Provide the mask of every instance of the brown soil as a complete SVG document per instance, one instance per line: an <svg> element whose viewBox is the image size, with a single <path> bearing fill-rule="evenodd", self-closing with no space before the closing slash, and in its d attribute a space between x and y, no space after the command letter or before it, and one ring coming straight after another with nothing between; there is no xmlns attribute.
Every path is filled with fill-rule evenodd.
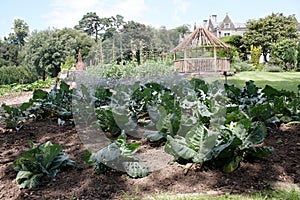
<svg viewBox="0 0 300 200"><path fill-rule="evenodd" d="M105 174L95 174L92 167L85 165L82 160L82 156L85 148L81 142L74 126L70 122L63 126L58 126L57 121L49 120L32 122L27 124L17 133L15 131L3 129L4 124L0 121L0 199L119 199L124 196L139 197L165 192L173 194L192 193L200 193L217 195L227 193L249 193L265 189L282 188L288 189L293 188L299 189L300 183L300 125L282 125L278 128L270 128L264 144L274 147L274 152L268 157L250 162L242 162L240 167L232 173L228 174L221 171L204 168L193 167L185 174L187 166L175 163L168 165L162 169L153 172L145 178L135 179L128 177L125 173L114 171L109 172ZM62 145L66 153L70 154L70 158L74 160L78 163L78 167L73 169L68 169L61 172L54 178L49 178L45 177L39 187L34 189L24 189L20 190L14 180L17 174L12 167L12 162L24 152L29 149L28 140L31 140L37 144L43 143L49 140Z"/></svg>

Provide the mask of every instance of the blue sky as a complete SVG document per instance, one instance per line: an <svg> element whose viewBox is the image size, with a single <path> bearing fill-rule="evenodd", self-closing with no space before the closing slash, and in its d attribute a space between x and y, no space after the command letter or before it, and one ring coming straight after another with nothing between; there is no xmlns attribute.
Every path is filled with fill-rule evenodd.
<svg viewBox="0 0 300 200"><path fill-rule="evenodd" d="M173 0L2 0L0 10L0 39L12 32L13 22L14 19L23 19L29 25L30 31L37 30L44 30L50 27L60 28L67 27L74 27L86 12L96 12L99 17L107 17L118 14L124 16L126 21L132 20L156 27L157 28L163 25L170 29L185 24L189 24L193 25L196 21L198 25L205 19L209 18L210 15L216 14L218 21L222 21L227 12L234 22L245 22L249 19L256 19L267 16L272 13L282 13L286 16L294 14L300 22L300 5L299 0L249 0L245 1L241 0Z"/></svg>

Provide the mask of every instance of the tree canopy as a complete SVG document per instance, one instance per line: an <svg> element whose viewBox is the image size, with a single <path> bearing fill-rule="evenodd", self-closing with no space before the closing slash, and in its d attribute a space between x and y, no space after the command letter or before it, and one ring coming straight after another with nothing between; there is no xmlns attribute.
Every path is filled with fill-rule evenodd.
<svg viewBox="0 0 300 200"><path fill-rule="evenodd" d="M247 23L248 30L244 33L243 40L244 44L249 47L252 45L257 47L261 46L265 62L268 62L267 58L267 54L270 53L271 47L274 44L280 39L284 38L287 39L294 39L298 38L297 27L298 27L298 23L294 15L291 15L287 17L280 13L275 14L273 13L265 18L261 18L257 20L253 20Z"/></svg>
<svg viewBox="0 0 300 200"><path fill-rule="evenodd" d="M98 39L100 35L103 41L104 40L108 38L112 37L113 34L122 28L125 23L123 19L124 19L124 17L120 15L113 16L109 17L100 18L96 13L97 12L87 12L89 13L85 14L79 22L79 24L74 27L75 29L82 30L88 34L90 36L96 37L95 38L96 43L98 43Z"/></svg>
<svg viewBox="0 0 300 200"><path fill-rule="evenodd" d="M9 37L4 37L4 40L0 40L0 67L3 66L16 66L20 64L21 60L20 56L22 48L25 44L27 38L29 34L29 27L25 21L20 19L15 19L13 23L13 27L12 28L14 31L7 36Z"/></svg>
<svg viewBox="0 0 300 200"><path fill-rule="evenodd" d="M45 79L47 75L53 77L57 76L61 69L61 67L69 56L74 56L72 57L77 58L78 51L80 50L83 58L88 54L89 50L94 43L95 42L91 38L81 31L68 28L60 30L59 29L51 30L50 29L38 32L37 31L33 32L25 46L24 51L24 63L35 68L39 76Z"/></svg>

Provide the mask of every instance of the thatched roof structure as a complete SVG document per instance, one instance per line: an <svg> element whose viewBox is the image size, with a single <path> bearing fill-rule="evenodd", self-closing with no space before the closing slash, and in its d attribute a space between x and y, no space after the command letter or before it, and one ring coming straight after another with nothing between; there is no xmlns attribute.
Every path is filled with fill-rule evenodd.
<svg viewBox="0 0 300 200"><path fill-rule="evenodd" d="M230 49L230 46L225 43L205 28L201 27L198 27L186 38L176 47L172 50L172 52L181 51L195 47L207 47L224 48L228 50Z"/></svg>
<svg viewBox="0 0 300 200"><path fill-rule="evenodd" d="M172 51L174 54L174 67L181 72L196 72L198 73L206 71L206 72L213 71L215 72L220 71L230 71L230 46L228 45L206 29L202 27L198 27L176 47Z"/></svg>

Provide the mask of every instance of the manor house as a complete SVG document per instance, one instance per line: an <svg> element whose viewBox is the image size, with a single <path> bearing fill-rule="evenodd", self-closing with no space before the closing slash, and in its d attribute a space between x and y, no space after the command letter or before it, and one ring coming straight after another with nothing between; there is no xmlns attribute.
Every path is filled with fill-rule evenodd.
<svg viewBox="0 0 300 200"><path fill-rule="evenodd" d="M228 15L227 13L225 17L222 22L218 22L217 19L217 15L211 15L209 19L207 20L203 20L203 24L202 26L209 30L211 32L219 38L226 36L239 35L243 36L243 33L247 30L246 23L237 23L232 21Z"/></svg>

